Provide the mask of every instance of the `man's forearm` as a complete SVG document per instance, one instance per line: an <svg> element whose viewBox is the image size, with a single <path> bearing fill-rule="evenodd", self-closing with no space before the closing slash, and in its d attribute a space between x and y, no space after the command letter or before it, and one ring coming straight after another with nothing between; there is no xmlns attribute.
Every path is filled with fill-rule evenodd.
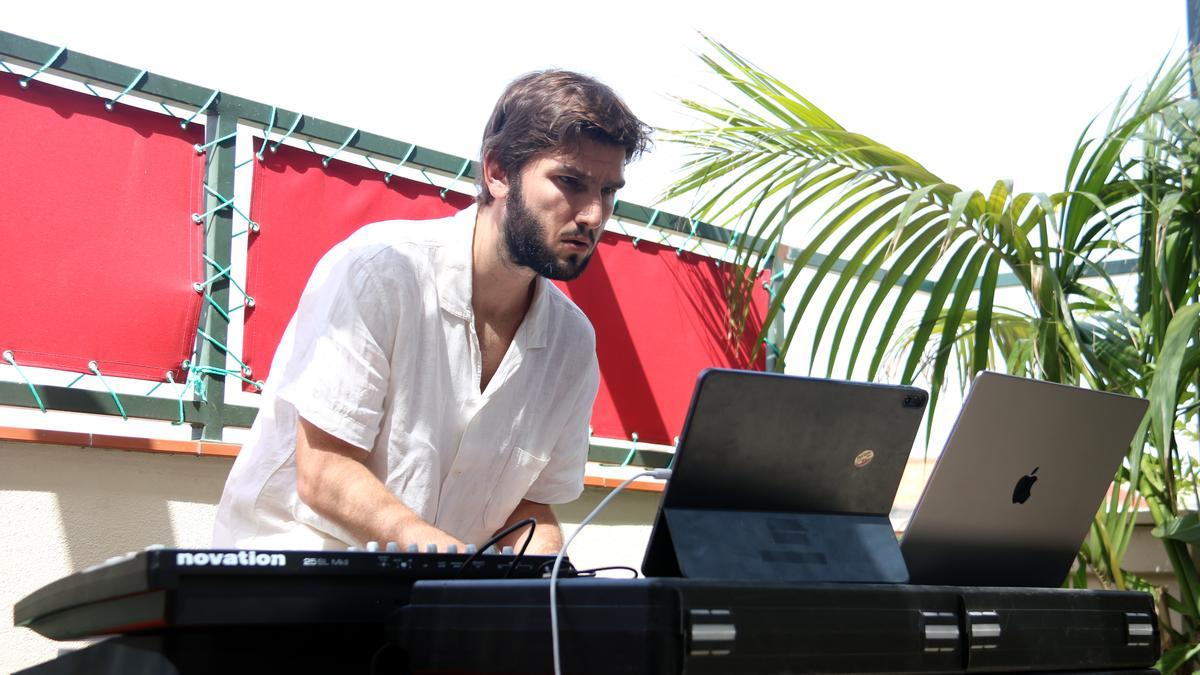
<svg viewBox="0 0 1200 675"><path fill-rule="evenodd" d="M434 543L443 548L450 543L462 543L428 523L388 491L381 481L371 473L364 463L367 453L331 435L301 419L297 435L297 486L300 499L318 514L342 527L360 543L367 541L398 541L401 545Z"/></svg>
<svg viewBox="0 0 1200 675"><path fill-rule="evenodd" d="M562 548L563 540L560 524L550 506L522 499L501 530L526 518L535 518L537 525L533 538L526 552L534 554L555 554ZM498 546L511 546L518 551L528 533L528 528L522 528L500 540Z"/></svg>

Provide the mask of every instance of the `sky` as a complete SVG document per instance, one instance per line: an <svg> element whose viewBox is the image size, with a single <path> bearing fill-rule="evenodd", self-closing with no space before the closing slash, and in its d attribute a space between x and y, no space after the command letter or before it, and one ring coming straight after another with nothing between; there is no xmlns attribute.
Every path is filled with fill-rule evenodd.
<svg viewBox="0 0 1200 675"><path fill-rule="evenodd" d="M692 96L715 102L719 83L696 56L706 48L701 34L720 41L799 91L848 128L907 153L946 180L966 188L988 189L997 178L1013 179L1018 191L1055 191L1061 187L1068 155L1081 130L1127 87L1144 81L1163 58L1186 45L1185 0L1014 0L1003 3L957 0L794 2L612 2L582 5L542 2L425 4L350 0L315 5L216 0L194 4L117 0L102 2L10 3L0 24L4 30L135 67L461 156L476 156L482 125L504 84L523 72L550 67L577 69L612 85L641 117L656 127L678 128L691 122L673 97ZM629 168L623 200L654 206L683 159L681 148L660 140L652 154ZM683 198L665 206L680 214L692 207Z"/></svg>

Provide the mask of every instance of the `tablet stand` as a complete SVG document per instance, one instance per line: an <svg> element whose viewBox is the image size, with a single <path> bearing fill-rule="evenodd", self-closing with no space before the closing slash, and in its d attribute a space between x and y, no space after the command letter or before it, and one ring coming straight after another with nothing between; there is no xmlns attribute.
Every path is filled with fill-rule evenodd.
<svg viewBox="0 0 1200 675"><path fill-rule="evenodd" d="M900 583L908 581L908 574L892 525L886 515L833 514L829 513L793 513L677 508L663 508L666 528L651 540L646 575L745 581Z"/></svg>

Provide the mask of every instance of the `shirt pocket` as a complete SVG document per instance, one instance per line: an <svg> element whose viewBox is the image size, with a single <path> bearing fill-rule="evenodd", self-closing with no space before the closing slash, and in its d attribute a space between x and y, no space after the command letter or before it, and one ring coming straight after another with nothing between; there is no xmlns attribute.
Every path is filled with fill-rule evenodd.
<svg viewBox="0 0 1200 675"><path fill-rule="evenodd" d="M505 522L536 480L549 461L549 456L538 456L519 447L515 447L504 468L498 477L484 512L483 523L489 537L497 531Z"/></svg>

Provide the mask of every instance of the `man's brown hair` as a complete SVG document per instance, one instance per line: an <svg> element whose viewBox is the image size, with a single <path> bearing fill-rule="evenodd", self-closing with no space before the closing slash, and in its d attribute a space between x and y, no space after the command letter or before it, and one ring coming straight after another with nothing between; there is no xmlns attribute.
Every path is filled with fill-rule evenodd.
<svg viewBox="0 0 1200 675"><path fill-rule="evenodd" d="M480 158L483 162L490 154L503 170L510 175L520 172L527 163L543 152L558 150L574 151L581 137L624 148L627 163L648 149L651 128L637 118L611 88L590 77L561 69L529 73L513 81L499 99L485 128ZM480 171L478 201L482 206L494 200Z"/></svg>

